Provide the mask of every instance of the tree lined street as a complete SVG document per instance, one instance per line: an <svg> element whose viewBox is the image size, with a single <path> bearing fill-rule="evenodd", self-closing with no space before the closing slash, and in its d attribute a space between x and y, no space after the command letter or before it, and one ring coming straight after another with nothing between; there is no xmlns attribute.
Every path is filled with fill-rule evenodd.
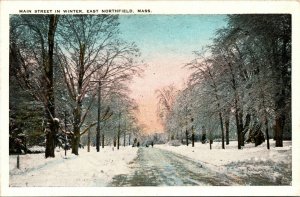
<svg viewBox="0 0 300 197"><path fill-rule="evenodd" d="M291 78L292 72L291 49L291 14L240 14L218 15L121 15L115 14L87 15L50 15L12 14L10 18L9 63L9 133L10 177L12 186L179 186L206 185L222 186L239 185L291 185L292 178L291 153L292 145ZM62 181L57 173L62 173Z"/></svg>

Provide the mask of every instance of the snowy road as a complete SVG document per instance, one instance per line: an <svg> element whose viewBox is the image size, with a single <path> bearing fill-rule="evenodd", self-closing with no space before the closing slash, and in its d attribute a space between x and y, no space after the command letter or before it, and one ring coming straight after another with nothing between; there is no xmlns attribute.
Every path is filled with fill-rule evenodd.
<svg viewBox="0 0 300 197"><path fill-rule="evenodd" d="M237 177L230 177L222 173L217 172L210 169L199 163L193 161L186 157L167 151L155 148L140 148L138 151L138 155L136 159L132 162L131 166L134 170L134 172L130 174L124 174L115 176L110 186L171 186L204 185L240 185L245 183Z"/></svg>
<svg viewBox="0 0 300 197"><path fill-rule="evenodd" d="M120 150L113 150L112 147L107 147L98 152L93 148L90 153L85 150L81 150L80 155L76 156L69 153L65 159L64 155L64 151L56 150L56 157L45 159L43 154L29 154L20 156L20 169L16 169L17 156L12 154L9 158L9 185L12 187L25 187L55 186L72 187L76 186L87 187L120 186L182 186L205 185L223 186L230 185L255 185L259 186L268 185L291 185L292 181L291 154L291 145L287 144L281 148L276 148L266 151L264 146L260 147L253 147L249 148L245 147L242 151L238 151L232 142L232 148L228 146L226 150L219 149L215 146L213 150L208 149L204 144L197 144L194 148L185 146L173 147L166 145L157 145L153 148L148 148L142 147L138 148L129 146L120 148Z"/></svg>

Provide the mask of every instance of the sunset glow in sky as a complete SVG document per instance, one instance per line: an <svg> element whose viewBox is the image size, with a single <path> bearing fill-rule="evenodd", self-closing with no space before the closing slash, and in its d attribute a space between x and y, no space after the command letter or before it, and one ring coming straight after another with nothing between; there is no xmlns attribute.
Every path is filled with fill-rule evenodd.
<svg viewBox="0 0 300 197"><path fill-rule="evenodd" d="M224 26L226 22L226 15L120 15L120 29L122 33L122 37L127 41L131 42L135 42L138 46L142 54L142 58L148 66L145 70L142 77L135 77L133 81L130 85L132 92L131 97L135 99L139 105L140 113L138 118L141 123L146 125L146 132L162 132L163 128L156 115L157 103L158 101L155 94L155 90L171 84L174 84L178 89L182 88L184 83L187 79L190 71L182 67L194 58L193 51L198 51L202 48L211 43L210 37L212 38L216 30Z"/></svg>

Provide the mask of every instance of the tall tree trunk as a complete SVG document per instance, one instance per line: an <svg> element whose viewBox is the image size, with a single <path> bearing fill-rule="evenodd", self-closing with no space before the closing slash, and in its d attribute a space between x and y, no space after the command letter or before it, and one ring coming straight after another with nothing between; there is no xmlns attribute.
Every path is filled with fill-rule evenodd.
<svg viewBox="0 0 300 197"><path fill-rule="evenodd" d="M90 128L88 131L88 141L87 146L88 144L87 151L88 152L90 152Z"/></svg>
<svg viewBox="0 0 300 197"><path fill-rule="evenodd" d="M49 25L48 30L48 56L44 63L46 84L46 115L47 119L46 138L46 145L45 156L46 158L51 157L55 157L54 148L55 150L55 144L56 130L54 125L55 111L53 81L53 53L55 38L55 33L58 21L58 16L56 15L50 15Z"/></svg>
<svg viewBox="0 0 300 197"><path fill-rule="evenodd" d="M130 146L131 144L131 133L129 133L128 145Z"/></svg>
<svg viewBox="0 0 300 197"><path fill-rule="evenodd" d="M55 152L54 154L55 146L55 133L54 124L53 120L48 117L47 116L48 120L48 124L49 124L46 129L46 145L45 156L46 158L51 157L55 157Z"/></svg>
<svg viewBox="0 0 300 197"><path fill-rule="evenodd" d="M72 153L76 155L78 155L78 151L80 140L80 127L81 111L81 101L80 103L78 100L76 109L75 109L73 114L74 118L73 128L72 145Z"/></svg>
<svg viewBox="0 0 300 197"><path fill-rule="evenodd" d="M72 148L72 153L76 155L78 155L78 151L80 140L80 133L82 109L82 102L80 97L78 96L76 96L76 106L73 113L74 118L73 129ZM85 49L85 45L83 44L81 45L80 46L79 69L79 73L77 90L78 94L81 94L82 92L83 81L84 73L84 65Z"/></svg>
<svg viewBox="0 0 300 197"><path fill-rule="evenodd" d="M277 97L275 101L276 110L275 125L275 129L276 141L275 146L278 147L282 147L283 145L283 134L285 122L285 112L284 108L286 107L286 103L287 97L286 92L285 90L286 86L282 85L279 94L275 96ZM285 71L280 71L282 72L281 77L281 81L287 80L284 75L286 75ZM284 81L283 84L285 83Z"/></svg>
<svg viewBox="0 0 300 197"><path fill-rule="evenodd" d="M290 87L290 82L288 72L288 67L287 65L290 58L288 55L287 47L289 42L290 42L290 37L286 31L290 31L289 30L291 23L291 19L289 16L289 28L287 28L284 32L283 43L281 47L281 59L280 63L276 62L275 63L276 67L277 65L277 70L280 74L280 80L282 84L280 88L280 92L275 96L278 97L275 101L276 108L275 129L276 141L275 146L278 147L282 147L283 145L283 134L285 122L285 110L284 110L287 104L286 100L290 99L290 95L288 95L286 90L291 88ZM277 56L276 52L273 54Z"/></svg>
<svg viewBox="0 0 300 197"><path fill-rule="evenodd" d="M240 123L239 116L240 118L239 114L239 110L238 106L237 99L234 100L235 108L235 117L236 121L237 133L238 149L241 149L241 135L242 129ZM235 96L236 98L238 97L236 96Z"/></svg>
<svg viewBox="0 0 300 197"><path fill-rule="evenodd" d="M47 126L46 131L46 143L45 158L51 157L55 157L55 152L54 154L55 146L55 137L54 124L52 118L50 119L47 115L48 123L49 125Z"/></svg>
<svg viewBox="0 0 300 197"><path fill-rule="evenodd" d="M76 136L74 133L72 140L73 141L72 146L72 153L76 155L79 155L78 151L79 147L80 139L80 135L76 134Z"/></svg>
<svg viewBox="0 0 300 197"><path fill-rule="evenodd" d="M114 135L113 142L113 146L116 147L116 137Z"/></svg>
<svg viewBox="0 0 300 197"><path fill-rule="evenodd" d="M265 119L265 129L267 141L267 149L270 149L269 139L268 126L268 120L266 116Z"/></svg>
<svg viewBox="0 0 300 197"><path fill-rule="evenodd" d="M279 115L277 115L275 121L275 129L276 141L275 146L278 147L282 147L283 145L283 117Z"/></svg>
<svg viewBox="0 0 300 197"><path fill-rule="evenodd" d="M65 139L64 147L65 153L65 158L67 154L67 113L65 109L64 114L64 125L65 135L64 133Z"/></svg>
<svg viewBox="0 0 300 197"><path fill-rule="evenodd" d="M225 141L224 133L224 129L223 122L222 113L220 107L219 99L218 94L217 86L214 79L212 74L209 68L208 67L208 72L211 79L213 83L214 91L216 96L216 100L218 101L217 105L219 112L219 117L221 130L222 142L222 149L225 149L225 144L224 139Z"/></svg>
<svg viewBox="0 0 300 197"><path fill-rule="evenodd" d="M237 129L237 133L238 145L238 149L241 149L241 136L240 138L241 134L240 130L242 130L240 128L238 112L238 109L236 109L235 112L236 125Z"/></svg>
<svg viewBox="0 0 300 197"><path fill-rule="evenodd" d="M188 146L189 145L188 140L188 131L187 128L185 134L186 132L186 145Z"/></svg>
<svg viewBox="0 0 300 197"><path fill-rule="evenodd" d="M243 113L241 109L239 109L239 121L240 127L239 125L240 131L239 130L240 134L240 142L241 146L244 146L244 141L245 141L244 137L245 133L244 132L243 117Z"/></svg>
<svg viewBox="0 0 300 197"><path fill-rule="evenodd" d="M120 129L121 130L120 126L121 116L121 112L119 112L119 123L118 127L117 140L117 148L119 151L120 141L120 131L121 133Z"/></svg>
<svg viewBox="0 0 300 197"><path fill-rule="evenodd" d="M229 115L226 115L225 118L225 129L226 141L226 145L229 145Z"/></svg>
<svg viewBox="0 0 300 197"><path fill-rule="evenodd" d="M225 138L224 134L223 121L222 114L223 113L219 112L220 125L221 129L222 141L222 149L225 149ZM218 106L219 108L219 103Z"/></svg>
<svg viewBox="0 0 300 197"><path fill-rule="evenodd" d="M97 119L98 117L97 121L97 125L96 140L96 149L98 153L100 150L100 146L101 144L100 139L101 123L101 117L100 119L101 113L101 81L99 81L98 84L98 104Z"/></svg>
<svg viewBox="0 0 300 197"><path fill-rule="evenodd" d="M192 137L191 135L192 139L192 147L194 147L195 137L193 126L192 127Z"/></svg>
<svg viewBox="0 0 300 197"><path fill-rule="evenodd" d="M102 131L102 142L101 143L103 149L104 147L104 131Z"/></svg>
<svg viewBox="0 0 300 197"><path fill-rule="evenodd" d="M184 144L184 138L183 129L181 129L181 144Z"/></svg>
<svg viewBox="0 0 300 197"><path fill-rule="evenodd" d="M234 103L235 115L237 131L238 145L238 149L241 149L241 134L242 130L239 118L240 108L239 110L238 100L239 98L237 88L236 78L234 73L233 70L231 63L227 62L229 63L227 64L230 70L232 86L232 88L234 92Z"/></svg>
<svg viewBox="0 0 300 197"><path fill-rule="evenodd" d="M192 136L192 147L194 147L195 138L194 127L193 123L194 119L192 118L191 117L192 128L191 126Z"/></svg>
<svg viewBox="0 0 300 197"><path fill-rule="evenodd" d="M123 145L125 148L126 144L126 128L127 130L126 126L126 122L125 121L124 130L123 141Z"/></svg>
<svg viewBox="0 0 300 197"><path fill-rule="evenodd" d="M126 132L125 131L127 130L124 130L124 134L123 145L125 148L126 144L125 145L126 142Z"/></svg>
<svg viewBox="0 0 300 197"><path fill-rule="evenodd" d="M120 133L118 131L117 140L117 148L119 151L120 141Z"/></svg>
<svg viewBox="0 0 300 197"><path fill-rule="evenodd" d="M268 151L270 149L269 138L268 123L267 112L265 102L265 98L264 93L262 89L260 89L261 93L262 100L262 104L264 109L264 116L265 126L265 130L267 141L267 147Z"/></svg>

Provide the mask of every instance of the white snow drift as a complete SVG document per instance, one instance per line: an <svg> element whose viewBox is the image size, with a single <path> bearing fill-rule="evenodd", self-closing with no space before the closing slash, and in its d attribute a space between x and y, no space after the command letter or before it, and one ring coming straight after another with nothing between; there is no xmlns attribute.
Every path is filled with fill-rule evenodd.
<svg viewBox="0 0 300 197"><path fill-rule="evenodd" d="M264 179L268 179L278 185L291 185L292 177L292 141L283 141L283 147L275 147L275 141L270 140L270 150L268 150L265 143L259 146L255 147L254 144L245 144L242 150L237 150L237 141L231 141L229 145L226 145L226 149L222 149L221 142L214 142L212 145L212 149L209 148L209 144L195 143L195 147L183 145L179 146L161 145L156 145L155 147L173 152L177 154L183 155L212 169L213 170L226 174L231 174L234 176L244 178L251 178L251 176L260 177L262 181L260 185L264 185Z"/></svg>
<svg viewBox="0 0 300 197"><path fill-rule="evenodd" d="M106 147L98 152L97 153L94 146L89 153L86 149L80 149L79 156L75 156L68 151L67 157L64 157L64 149L56 150L56 154L55 158L45 159L43 154L29 154L20 156L20 169L17 169L17 156L13 155L9 157L9 165L10 169L9 176L10 180L9 181L10 186L66 186L64 187L73 186L106 186L112 179L112 177L118 174L125 174L130 173L130 169L127 164L136 157L138 148L128 147L120 147L120 150L112 149L112 147Z"/></svg>

